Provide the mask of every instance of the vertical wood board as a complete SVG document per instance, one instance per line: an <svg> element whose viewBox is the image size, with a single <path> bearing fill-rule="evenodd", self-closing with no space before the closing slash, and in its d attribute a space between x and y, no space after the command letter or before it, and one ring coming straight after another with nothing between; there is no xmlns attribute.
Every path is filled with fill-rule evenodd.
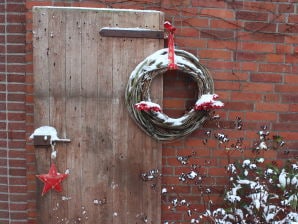
<svg viewBox="0 0 298 224"><path fill-rule="evenodd" d="M160 223L160 180L153 181L157 185L152 189L152 183L141 181L140 174L153 169L161 169L161 144L143 133L129 116L125 106L124 95L127 82L131 72L144 58L163 47L163 40L139 38L124 38L100 37L99 30L103 27L135 27L163 30L163 13L155 11L78 8L48 7L34 7L33 12L33 29L34 35L33 48L35 107L34 116L36 128L45 125L54 126L57 130L60 138L71 138L71 143L56 143L57 157L54 161L60 173L69 168L70 174L62 183L63 192L59 193L51 191L41 198L42 183L38 181L37 199L38 211L38 223L52 224L57 223ZM50 166L50 160L51 149L36 148L37 174L47 173ZM157 77L152 88L152 94L155 102L162 103L162 78Z"/></svg>

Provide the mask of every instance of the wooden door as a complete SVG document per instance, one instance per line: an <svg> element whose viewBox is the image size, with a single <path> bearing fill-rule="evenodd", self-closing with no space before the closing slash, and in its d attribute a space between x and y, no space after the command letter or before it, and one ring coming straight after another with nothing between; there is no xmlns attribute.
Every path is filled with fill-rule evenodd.
<svg viewBox="0 0 298 224"><path fill-rule="evenodd" d="M35 97L34 117L36 128L45 125L50 125L57 129L59 137L72 139L70 143L57 143L56 148L58 152L54 162L61 173L69 168L70 174L62 183L63 192L59 193L51 191L41 197L43 183L37 180L37 189L38 223L50 224L55 223L79 223L102 224L119 223L123 224L142 223L160 223L160 181L156 180L157 185L153 187L152 182L143 182L139 175L152 169L161 169L161 144L144 134L129 116L124 101L124 94L129 75L138 63L150 54L163 47L163 41L158 39L109 37L103 37L99 35L99 30L104 27L138 27L159 30L163 30L163 13L156 11L148 11L104 9L51 7L34 7L33 12L34 79ZM47 173L50 167L50 158L51 150L36 147L37 174ZM162 103L162 80L157 77L152 88L152 93L158 103Z"/></svg>

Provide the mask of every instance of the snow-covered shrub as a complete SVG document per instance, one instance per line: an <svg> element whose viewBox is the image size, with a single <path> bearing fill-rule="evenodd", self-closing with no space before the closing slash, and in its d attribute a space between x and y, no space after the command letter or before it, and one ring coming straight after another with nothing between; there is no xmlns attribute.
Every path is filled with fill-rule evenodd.
<svg viewBox="0 0 298 224"><path fill-rule="evenodd" d="M297 161L289 161L287 165L281 168L271 164L266 165L263 158L259 158L255 159L247 159L240 163L228 165L229 180L230 180L229 186L225 194L225 215L221 217L221 219L216 221L216 223L273 223L278 224L296 222L298 221L298 215L297 211L298 207L298 165Z"/></svg>
<svg viewBox="0 0 298 224"><path fill-rule="evenodd" d="M197 209L192 201L185 201L183 197L177 193L168 208L175 213L177 208L185 206L184 210L186 210L190 223L239 224L265 224L269 223L276 224L288 224L298 223L298 164L297 160L288 160L286 164L282 164L271 161L266 157L266 153L271 150L283 150L287 154L286 145L281 136L273 135L268 131L265 125L257 133L258 137L253 143L252 148L245 145L245 138L241 137L233 141L222 131L214 133L210 130L206 132L206 138L202 141L207 146L210 137L216 139L219 147L224 148L227 159L226 169L227 175L226 185L222 186L217 186L217 190L222 187L222 198L224 203L219 205L209 196L214 193L211 187L204 184L205 177L212 178L212 176L206 176L201 169L205 166L194 165L190 163L191 158L195 157L195 153L188 156L177 156L177 159L183 167L188 168L190 172L184 172L177 176L179 181L193 186L196 185L201 193L201 198L205 206L204 210ZM249 150L251 157L244 159L230 157L236 151L244 152ZM243 125L241 118L237 118L235 125L236 129L241 130ZM173 188L163 194L164 199L168 193L173 192Z"/></svg>

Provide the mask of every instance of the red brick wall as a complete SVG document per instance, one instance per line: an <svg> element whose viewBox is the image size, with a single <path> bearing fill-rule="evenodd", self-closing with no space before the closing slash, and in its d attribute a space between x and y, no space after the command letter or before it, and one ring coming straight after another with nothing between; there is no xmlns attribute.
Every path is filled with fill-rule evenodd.
<svg viewBox="0 0 298 224"><path fill-rule="evenodd" d="M26 223L27 219L27 203L26 152L25 147L26 121L26 110L25 106L26 92L25 77L26 79L25 37L26 29L25 12L26 10L24 1L10 0L2 0L0 4L0 105L1 109L0 116L0 124L1 128L0 141L0 223L7 224L11 219L11 223Z"/></svg>
<svg viewBox="0 0 298 224"><path fill-rule="evenodd" d="M31 10L34 5L57 5L61 6L130 8L145 9L157 9L165 12L167 18L177 27L176 40L177 46L193 53L200 58L201 62L208 67L214 78L216 91L225 103L225 109L217 112L221 115L221 122L210 121L200 130L183 139L163 146L163 186L169 189L197 205L198 209L202 207L202 199L197 185L181 183L177 178L182 172L186 172L191 168L180 165L176 157L178 155L193 155L191 163L201 166L200 171L205 175L204 186L212 189L211 197L217 201L218 193L225 182L225 174L224 167L227 163L227 155L214 139L209 140L208 144L203 144L205 130L223 130L232 140L242 136L247 140L249 145L255 138L260 125L266 124L274 133L284 136L290 153L286 155L282 152L271 152L266 156L273 160L284 160L288 157L298 156L298 31L298 0L278 0L266 1L240 0L133 0L129 1L111 0L74 1L66 0L47 1L17 0L2 0L0 4L0 117L1 132L0 139L0 223L35 223L35 164L34 149L30 144L26 145L26 136L33 130L32 37L32 17ZM164 105L168 114L179 117L182 111L189 109L194 100L193 82L186 77L165 75ZM162 219L181 223L188 218L183 209L173 212L168 209L168 203L162 205L163 212ZM244 123L243 130L239 131L234 129L234 121L237 116L241 117ZM244 156L240 153L236 152L231 156L231 160ZM248 150L243 155L249 156ZM165 202L171 198L164 198Z"/></svg>

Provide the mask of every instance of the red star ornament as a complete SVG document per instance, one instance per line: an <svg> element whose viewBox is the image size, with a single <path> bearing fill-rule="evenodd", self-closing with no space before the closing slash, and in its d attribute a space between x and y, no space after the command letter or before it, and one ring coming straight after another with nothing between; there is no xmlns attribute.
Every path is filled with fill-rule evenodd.
<svg viewBox="0 0 298 224"><path fill-rule="evenodd" d="M57 172L57 169L54 163L52 163L50 168L48 174L35 175L43 182L44 182L44 188L43 186L42 196L46 194L49 190L53 189L58 192L62 192L62 188L61 183L68 175L69 174L61 174Z"/></svg>

